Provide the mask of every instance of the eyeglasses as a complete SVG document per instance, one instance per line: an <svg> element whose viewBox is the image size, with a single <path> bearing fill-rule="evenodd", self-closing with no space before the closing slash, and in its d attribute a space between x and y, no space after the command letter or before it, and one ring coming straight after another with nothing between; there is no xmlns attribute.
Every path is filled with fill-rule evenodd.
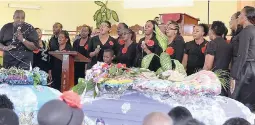
<svg viewBox="0 0 255 125"><path fill-rule="evenodd" d="M168 30L177 30L179 29L170 28L165 29Z"/></svg>

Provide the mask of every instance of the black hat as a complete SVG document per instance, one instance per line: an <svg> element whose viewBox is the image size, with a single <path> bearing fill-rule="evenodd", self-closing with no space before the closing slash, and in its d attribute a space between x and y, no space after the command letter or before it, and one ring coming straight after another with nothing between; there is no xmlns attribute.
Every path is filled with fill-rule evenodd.
<svg viewBox="0 0 255 125"><path fill-rule="evenodd" d="M51 100L43 105L40 109L37 116L38 121L39 125L81 125L83 122L84 118L84 114L81 108L73 108L69 106L68 105L68 104L63 101L59 100Z"/></svg>
<svg viewBox="0 0 255 125"><path fill-rule="evenodd" d="M12 110L5 108L4 109L0 109L0 125L19 125L19 119L16 113Z"/></svg>

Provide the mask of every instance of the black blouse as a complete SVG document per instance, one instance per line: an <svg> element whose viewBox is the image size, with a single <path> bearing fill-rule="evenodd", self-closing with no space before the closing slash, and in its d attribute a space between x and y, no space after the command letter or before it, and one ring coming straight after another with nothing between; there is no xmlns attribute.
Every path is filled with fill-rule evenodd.
<svg viewBox="0 0 255 125"><path fill-rule="evenodd" d="M229 65L232 57L232 49L230 44L225 41L227 40L223 40L225 39L221 37L217 37L217 38L210 42L208 44L206 48L206 52L204 53L209 54L214 56L214 60L212 70L214 71L219 69L223 70L227 70L229 69Z"/></svg>
<svg viewBox="0 0 255 125"><path fill-rule="evenodd" d="M142 43L145 39L145 37L140 39L138 44L137 47L137 51L135 65L137 67L141 67L141 64L143 57L147 55L147 53L143 51L143 49L141 47ZM159 57L162 52L162 48L159 46L158 41L155 36L154 34L153 36L150 40L154 41L153 42L153 44L154 45L150 46L146 44L147 48L153 53L158 55ZM149 69L152 71L156 71L161 67L160 63L160 59L156 56L154 56L150 64Z"/></svg>
<svg viewBox="0 0 255 125"><path fill-rule="evenodd" d="M187 75L190 75L197 72L199 70L203 68L205 60L205 49L207 43L208 43L204 38L204 40L200 45L195 42L195 40L185 43L184 53L188 55L187 66Z"/></svg>
<svg viewBox="0 0 255 125"><path fill-rule="evenodd" d="M116 57L116 61L119 63L126 64L127 67L134 67L135 59L136 51L137 43L134 42L127 47L129 48L124 48L124 46L120 47L118 55Z"/></svg>
<svg viewBox="0 0 255 125"><path fill-rule="evenodd" d="M49 62L50 58L48 53L48 49L45 42L43 41L42 40L43 46L43 48L41 48L37 51L34 51L34 58L33 58L34 60L33 67L38 67L42 70L48 73L49 67L50 67L49 64L50 64Z"/></svg>
<svg viewBox="0 0 255 125"><path fill-rule="evenodd" d="M99 54L96 56L92 57L91 62L91 66L92 66L98 62L96 61L103 62L103 56L104 50L108 49L112 49L113 50L115 55L117 55L119 48L118 50L118 45L117 41L112 37L110 35L106 43L103 45L99 38L99 36L95 36L91 38L88 44L88 52L90 53L94 51L96 51L94 50L98 47L96 46L100 46L101 49L100 50Z"/></svg>
<svg viewBox="0 0 255 125"><path fill-rule="evenodd" d="M17 31L18 27L14 27L13 23L8 23L3 26L0 32L0 43L1 43L6 46L11 45L17 47L9 51L4 52L4 57L3 64L5 68L9 68L13 66L28 70L30 67L30 63L33 64L33 52L26 47L22 42L18 40L16 36L14 35ZM20 29L23 34L24 39L29 40L27 41L32 42L36 45L34 46L38 46L38 35L36 31L33 26L27 23L21 24L21 29Z"/></svg>
<svg viewBox="0 0 255 125"><path fill-rule="evenodd" d="M89 57L88 50L88 45L89 39L85 42L84 46L80 46L80 42L81 38L77 39L76 39L73 44L73 50L78 52L82 54L83 56L88 57Z"/></svg>
<svg viewBox="0 0 255 125"><path fill-rule="evenodd" d="M182 62L184 51L185 42L182 37L178 36L176 36L174 40L173 40L171 44L168 45L168 47L172 47L174 50L174 52L172 56L171 54L171 59L175 59L179 61L181 64Z"/></svg>
<svg viewBox="0 0 255 125"><path fill-rule="evenodd" d="M239 44L237 56L235 62L233 63L233 67L231 72L231 76L236 79L239 79L240 75L241 72L243 68L245 63L248 61L255 61L255 26L253 25L252 25L245 27L239 34L238 41L243 44Z"/></svg>

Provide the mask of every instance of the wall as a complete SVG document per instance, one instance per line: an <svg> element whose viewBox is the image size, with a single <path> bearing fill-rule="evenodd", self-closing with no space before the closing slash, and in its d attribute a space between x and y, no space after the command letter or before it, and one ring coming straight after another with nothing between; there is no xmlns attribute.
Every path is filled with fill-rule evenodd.
<svg viewBox="0 0 255 125"><path fill-rule="evenodd" d="M8 8L8 3L15 3L29 5L38 5L43 8L39 10L23 9L26 13L26 21L33 24L35 27L39 27L45 30L52 30L52 25L56 22L61 22L64 26L65 29L70 30L76 30L76 26L82 25L83 24L87 24L95 26L95 24L92 18L94 13L99 7L91 1L84 2L0 2L0 11L1 15L0 26L8 22L12 21L13 12L17 9L13 8ZM189 14L200 19L202 23L207 23L207 1L195 1L194 6L190 7L172 7L162 8L140 9L124 9L123 1L112 1L108 3L108 4L111 9L116 10L119 15L121 22L125 22L129 25L138 24L143 26L147 19L152 19L160 13L177 13L175 12L185 13ZM230 17L233 13L237 11L237 1L211 1L210 4L210 23L215 20L221 20L228 24Z"/></svg>

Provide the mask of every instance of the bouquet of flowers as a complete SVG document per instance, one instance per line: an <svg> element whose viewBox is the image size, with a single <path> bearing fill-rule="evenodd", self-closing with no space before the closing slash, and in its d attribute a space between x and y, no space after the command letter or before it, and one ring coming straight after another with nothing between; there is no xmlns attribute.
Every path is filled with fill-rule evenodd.
<svg viewBox="0 0 255 125"><path fill-rule="evenodd" d="M2 68L0 70L0 84L7 83L5 84L16 85L47 85L47 80L48 74L45 72L38 69L40 68L35 68L31 71L20 69L19 69L15 67L11 67L10 69L6 69Z"/></svg>

